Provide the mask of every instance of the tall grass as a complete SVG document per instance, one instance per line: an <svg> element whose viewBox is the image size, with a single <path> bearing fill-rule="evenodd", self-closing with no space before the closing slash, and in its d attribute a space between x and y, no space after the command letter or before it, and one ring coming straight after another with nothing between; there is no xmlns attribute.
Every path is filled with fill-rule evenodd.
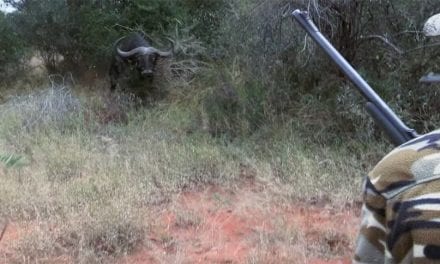
<svg viewBox="0 0 440 264"><path fill-rule="evenodd" d="M351 142L343 147L334 148L303 139L298 132L300 124L290 121L283 124L268 123L250 136L230 138L214 137L204 129L198 107L186 107L185 99L178 103L159 105L154 108L116 107L117 111L125 111L126 120L115 119L111 123L101 118L109 108L104 107L96 94L80 97L67 87L53 87L28 95L17 96L0 106L1 132L0 149L7 153L18 153L28 160L25 166L13 169L4 169L0 176L0 217L34 224L32 236L16 246L22 256L37 261L48 256L67 256L81 263L97 262L129 252L145 241L145 233L149 227L147 208L165 202L171 194L213 184L234 187L237 181L253 179L267 183L268 187L276 189L285 200L325 198L337 201L353 200L359 197L358 190L362 175L384 149Z"/></svg>
<svg viewBox="0 0 440 264"><path fill-rule="evenodd" d="M154 93L147 93L148 107L141 107L136 98L126 94L101 95L93 88L86 92L53 82L50 87L3 99L0 108L0 220L7 219L29 226L29 235L14 246L18 253L10 262L38 262L50 257L67 258L76 263L102 263L130 252L142 245L149 246L147 237L154 216L149 209L168 203L173 194L219 184L234 189L239 181L258 181L268 188L281 205L297 200L330 201L341 206L359 199L361 178L390 147L380 139L372 123L360 106L362 102L350 86L342 82L329 63L304 36L286 14L297 6L309 10L325 33L343 44L344 36L338 33L339 19L325 1L262 0L258 1L231 1L224 20L218 22L218 39L211 35L208 45L191 35L191 26L179 25L171 35L177 55L173 60L161 61L158 66ZM399 103L412 95L395 96L405 85L390 90L386 85L400 81L395 71L385 82L379 78L383 71L376 75L378 86ZM421 117L432 116L422 126L430 130L440 119L431 113L436 101L430 96L426 112L419 112ZM176 212L181 225L195 225L201 220L187 212ZM268 256L256 253L250 263L264 263ZM269 247L271 237L260 236L262 247ZM279 239L292 246L293 233ZM426 95L438 94L429 88L425 88ZM371 10L381 13L374 2ZM390 53L382 50L381 56Z"/></svg>
<svg viewBox="0 0 440 264"><path fill-rule="evenodd" d="M280 203L302 200L328 200L338 204L358 200L361 178L388 147L371 139L370 134L360 143L353 134L343 132L330 109L331 102L307 91L306 83L314 84L313 74L292 76L292 70L302 71L304 66L294 64L292 69L285 60L292 56L290 42L299 45L299 40L291 35L285 38L276 38L277 42L270 42L266 37L277 37L275 29L292 31L285 18L266 15L261 17L266 28L262 34L259 30L261 25L253 23L252 19L269 10L272 14L284 9L286 1L278 0L273 3L263 0L258 6L242 1L232 15L234 19L226 22L220 30L232 33L223 41L221 63L206 59L208 53L198 41L185 36L176 39L176 46L192 59L182 59L159 65L165 72L158 80L166 84L167 98L142 108L133 97L123 94L102 96L93 92L79 93L68 86L52 83L51 87L16 96L0 104L0 153L5 153L0 159L0 214L0 218L28 224L31 233L15 245L18 255L8 261L38 262L49 257L69 258L78 263L101 263L130 252L148 242L146 238L152 217L149 208L168 202L172 194L211 185L222 185L234 189L239 181L260 181L275 193ZM350 119L362 126L371 125L357 109L344 104L340 107L344 113L355 112L358 118ZM181 224L197 222L196 218L181 213ZM27 161L21 166L11 166L19 163L17 157L22 157ZM306 59L311 54L304 52L296 55ZM251 44L251 48L243 51L243 43Z"/></svg>

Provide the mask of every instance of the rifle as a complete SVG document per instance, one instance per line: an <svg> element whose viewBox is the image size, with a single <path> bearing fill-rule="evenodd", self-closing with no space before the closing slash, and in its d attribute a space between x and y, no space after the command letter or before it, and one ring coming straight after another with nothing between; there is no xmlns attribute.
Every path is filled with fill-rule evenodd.
<svg viewBox="0 0 440 264"><path fill-rule="evenodd" d="M410 140L419 136L415 130L407 127L388 106L376 93L368 84L354 69L346 60L330 43L322 34L305 11L296 10L291 14L295 19L311 37L339 67L343 72L355 85L366 99L366 110L374 120L384 131L394 145L398 146Z"/></svg>

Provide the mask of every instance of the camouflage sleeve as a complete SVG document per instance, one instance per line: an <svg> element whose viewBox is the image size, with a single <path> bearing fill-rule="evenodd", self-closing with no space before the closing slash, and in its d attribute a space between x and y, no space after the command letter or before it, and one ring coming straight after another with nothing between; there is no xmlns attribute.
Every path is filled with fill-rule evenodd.
<svg viewBox="0 0 440 264"><path fill-rule="evenodd" d="M363 196L363 202L361 216L361 225L357 239L353 263L384 263L385 255L385 237L386 233L385 222L385 212L386 200L375 188L367 176L363 188L364 193Z"/></svg>

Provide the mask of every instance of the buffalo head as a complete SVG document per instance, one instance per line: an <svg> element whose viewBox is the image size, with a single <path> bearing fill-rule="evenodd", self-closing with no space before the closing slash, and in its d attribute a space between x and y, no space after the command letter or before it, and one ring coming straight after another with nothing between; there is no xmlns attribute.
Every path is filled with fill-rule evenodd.
<svg viewBox="0 0 440 264"><path fill-rule="evenodd" d="M162 51L156 48L151 45L151 40L143 38L139 33L133 33L124 37L123 37L116 41L114 48L115 50L112 63L110 70L111 90L115 89L117 80L120 74L126 70L131 65L135 66L141 78L153 78L155 68L158 58L163 57L168 57L172 55L172 51Z"/></svg>

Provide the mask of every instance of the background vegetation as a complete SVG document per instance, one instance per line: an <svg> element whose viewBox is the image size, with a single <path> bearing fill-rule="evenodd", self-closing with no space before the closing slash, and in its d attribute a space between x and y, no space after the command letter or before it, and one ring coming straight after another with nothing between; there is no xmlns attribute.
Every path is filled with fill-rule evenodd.
<svg viewBox="0 0 440 264"><path fill-rule="evenodd" d="M219 1L186 0L182 1L155 0L117 1L68 1L52 0L36 1L7 1L16 7L17 11L1 17L0 28L4 36L1 47L2 75L11 75L11 69L22 68L26 57L37 52L42 56L49 73L72 73L78 78L92 71L98 76L105 77L109 59L115 39L129 31L141 30L164 46L168 37L174 41L177 59L191 61L191 66L174 63L174 74L183 69L198 70L202 61L206 67L203 72L189 78L197 84L191 86L191 93L195 94L206 113L213 133L240 135L248 133L265 124L269 120L291 118L303 119L305 112L314 112L315 118L304 118L305 126L322 125L320 121L325 121L329 138L345 137L344 133L367 138L373 135L380 138L362 109L357 94L334 66L291 19L289 15L295 8L307 9L317 24L334 45L362 74L385 100L412 126L421 131L433 130L438 124L438 105L435 99L436 87L419 85L418 80L422 75L437 69L438 63L435 59L439 52L434 39L427 39L421 33L422 23L440 7L436 1L419 1L415 3L404 1L383 2L379 1L308 1L304 0L248 1L223 0Z"/></svg>
<svg viewBox="0 0 440 264"><path fill-rule="evenodd" d="M288 0L99 0L90 1L38 0L9 1L18 11L0 15L0 165L0 218L34 223L37 227L29 238L15 246L20 255L14 261L26 260L37 262L49 256L69 256L77 263L107 262L109 258L124 255L145 242L145 233L153 227L148 224L150 206L165 203L174 193L219 183L234 189L238 181L256 179L276 188L276 193L289 201L300 199L328 199L338 204L358 202L361 178L391 147L363 110L363 98L288 15L296 8L307 9L320 29L410 127L421 133L437 128L440 123L438 85L420 85L417 79L431 71L440 71L438 39L426 39L421 33L424 21L440 9L440 3L434 0L412 1L375 1L353 0L326 1ZM173 42L175 57L159 64L156 82L161 96L149 98L149 104L141 106L129 92L108 94L107 74L114 41L130 31L142 31L152 38L158 47L166 47L169 38ZM47 71L36 76L30 58L40 57Z"/></svg>

